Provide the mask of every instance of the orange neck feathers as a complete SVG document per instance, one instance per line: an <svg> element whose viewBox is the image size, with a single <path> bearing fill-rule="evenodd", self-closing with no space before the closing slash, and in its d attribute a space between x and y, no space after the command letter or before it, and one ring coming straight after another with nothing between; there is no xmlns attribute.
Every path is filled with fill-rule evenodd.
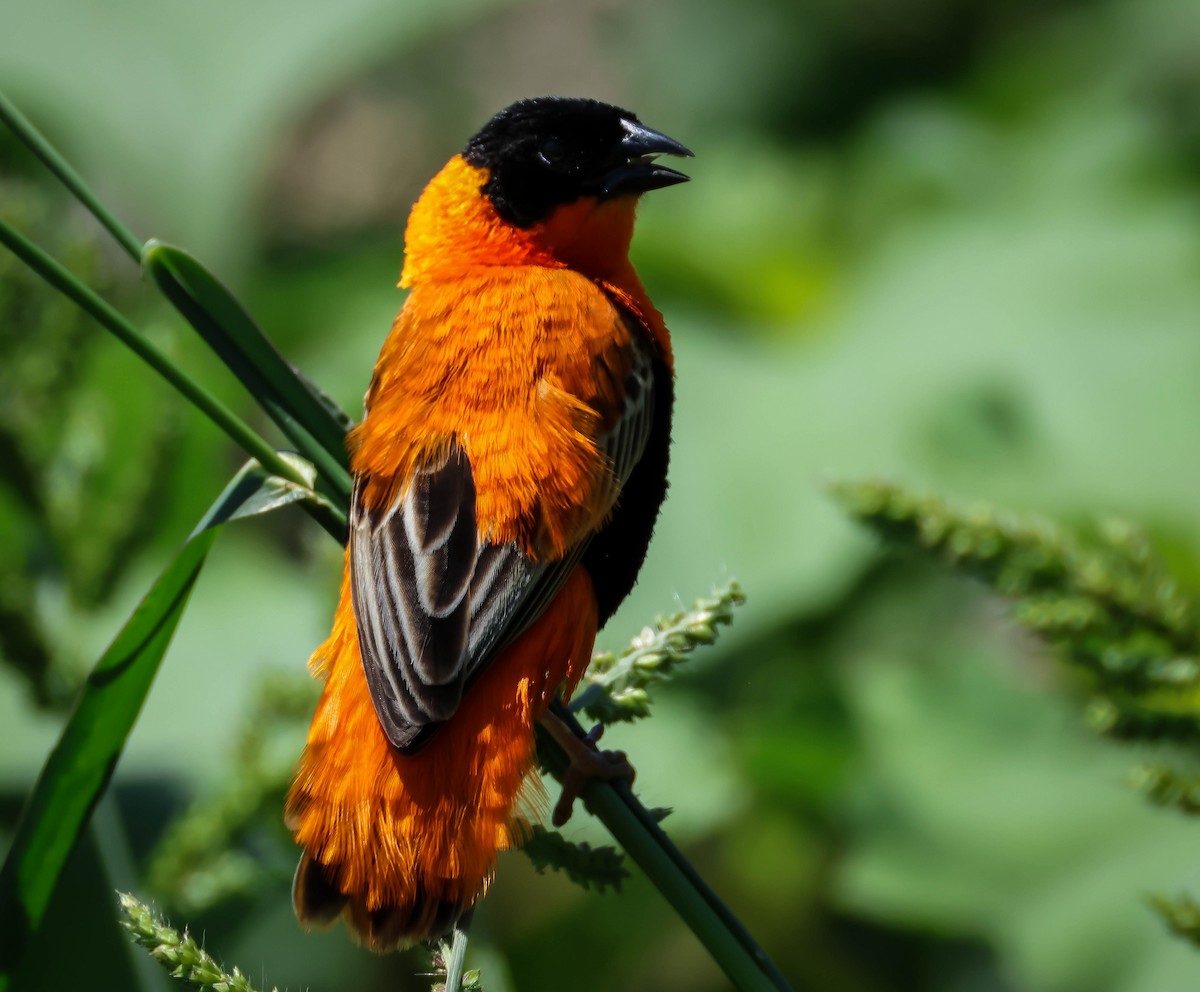
<svg viewBox="0 0 1200 992"><path fill-rule="evenodd" d="M653 306L628 257L635 216L636 198L619 197L601 202L589 196L558 208L545 220L526 228L518 228L500 217L482 189L488 178L486 170L471 166L460 156L455 156L430 182L410 214L406 232L406 256L399 286L408 288L418 284L458 278L469 270L490 266L534 266L571 269L593 280L643 323L670 366L672 356L669 336L659 311Z"/></svg>

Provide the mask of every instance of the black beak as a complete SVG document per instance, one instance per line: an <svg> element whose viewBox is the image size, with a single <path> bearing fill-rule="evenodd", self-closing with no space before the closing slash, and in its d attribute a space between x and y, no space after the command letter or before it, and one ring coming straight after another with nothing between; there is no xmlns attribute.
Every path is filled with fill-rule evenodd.
<svg viewBox="0 0 1200 992"><path fill-rule="evenodd" d="M605 172L601 180L600 195L605 198L625 194L638 194L688 181L689 177L681 172L659 165L654 160L657 155L666 154L693 158L693 153L680 143L664 134L634 121L623 119L621 123L625 133L620 143L618 164Z"/></svg>

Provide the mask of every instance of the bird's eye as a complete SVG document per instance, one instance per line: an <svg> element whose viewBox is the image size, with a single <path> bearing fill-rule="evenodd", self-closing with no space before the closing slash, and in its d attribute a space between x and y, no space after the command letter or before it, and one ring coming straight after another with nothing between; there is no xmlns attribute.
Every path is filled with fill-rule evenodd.
<svg viewBox="0 0 1200 992"><path fill-rule="evenodd" d="M557 169L565 165L568 154L567 146L560 140L553 138L549 138L540 143L538 148L537 157L547 166Z"/></svg>

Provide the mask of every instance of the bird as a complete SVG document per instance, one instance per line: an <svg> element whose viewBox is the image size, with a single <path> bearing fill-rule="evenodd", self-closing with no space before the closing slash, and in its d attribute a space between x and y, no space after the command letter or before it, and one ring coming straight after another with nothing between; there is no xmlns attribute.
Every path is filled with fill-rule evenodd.
<svg viewBox="0 0 1200 992"><path fill-rule="evenodd" d="M427 184L408 216L400 286L409 292L377 359L360 422L347 437L353 479L344 572L330 636L315 652L309 667L324 684L285 804L285 821L303 850L293 883L293 907L302 926L325 927L344 919L352 937L372 951L386 952L438 939L468 919L491 881L498 851L519 845L548 803L535 769L535 725L542 722L573 754L573 767L614 774L620 761L574 736L547 708L559 692L567 699L590 661L594 638L636 582L667 488L674 378L671 337L628 257L640 195L687 181L688 176L659 162L660 155L691 157L689 149L618 106L584 98L538 97L519 101L496 113ZM572 796L565 787L554 822L569 816Z"/></svg>

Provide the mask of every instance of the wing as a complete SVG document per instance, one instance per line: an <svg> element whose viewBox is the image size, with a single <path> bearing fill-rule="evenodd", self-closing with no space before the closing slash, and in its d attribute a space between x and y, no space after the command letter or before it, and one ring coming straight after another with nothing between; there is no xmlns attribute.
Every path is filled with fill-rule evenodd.
<svg viewBox="0 0 1200 992"><path fill-rule="evenodd" d="M467 686L497 651L527 628L548 606L583 556L588 541L578 542L567 556L554 561L534 561L515 545L481 542L475 509L476 491L470 458L456 441L438 459L416 470L404 490L385 511L365 508L358 483L352 496L350 539L351 588L363 665L378 717L393 746L403 750L419 747L437 725L453 715ZM654 414L654 381L649 351L638 343L625 381L622 407L612 427L596 439L597 447L609 458L612 469L601 505L612 507L646 447Z"/></svg>

